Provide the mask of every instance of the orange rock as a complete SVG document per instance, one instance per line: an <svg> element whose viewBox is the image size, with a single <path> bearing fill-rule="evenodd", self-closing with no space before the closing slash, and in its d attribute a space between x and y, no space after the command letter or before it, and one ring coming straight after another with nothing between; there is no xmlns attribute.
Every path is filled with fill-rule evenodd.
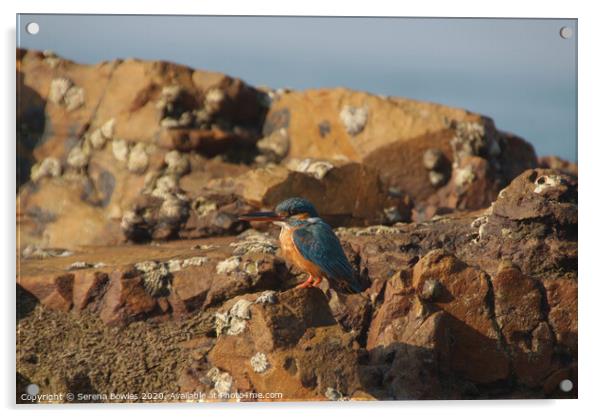
<svg viewBox="0 0 602 418"><path fill-rule="evenodd" d="M319 214L334 226L347 225L364 225L376 223L388 223L409 220L401 215L405 210L406 202L397 200L388 196L379 178L377 171L357 163L333 163L321 160L307 160L294 163L293 170L278 166L272 166L257 169L245 174L238 179L238 190L244 200L257 207L274 207L283 200L292 196L301 196L310 200L316 207ZM387 218L389 209L396 213L395 217Z"/></svg>
<svg viewBox="0 0 602 418"><path fill-rule="evenodd" d="M95 196L89 192L94 190L88 179L77 178L66 178L44 179L38 184L29 184L23 187L18 197L18 228L20 236L21 245L38 244L44 247L72 249L83 245L102 244L111 244L120 242L118 224L109 222L103 210L94 204Z"/></svg>
<svg viewBox="0 0 602 418"><path fill-rule="evenodd" d="M412 284L418 293L422 292L429 279L437 281L440 287L439 293L428 301L448 314L445 318L449 333L455 342L450 347L448 368L476 382L490 382L507 378L509 374L509 361L499 345L499 340L487 301L489 289L486 276L483 272L467 266L455 257L440 250L434 250L425 255L414 267Z"/></svg>
<svg viewBox="0 0 602 418"><path fill-rule="evenodd" d="M109 277L107 273L99 271L84 271L74 273L73 298L73 303L76 310L80 311L88 307L91 303L98 302L101 298L109 281Z"/></svg>
<svg viewBox="0 0 602 418"><path fill-rule="evenodd" d="M142 277L133 275L131 271L115 270L110 274L111 280L103 300L99 316L107 325L117 325L127 323L149 315L157 306L157 300L150 295L144 289Z"/></svg>
<svg viewBox="0 0 602 418"><path fill-rule="evenodd" d="M407 193L417 202L423 201L433 194L449 178L447 165L460 157L469 155L481 157L500 167L505 167L502 174L496 174L499 182L504 185L523 170L536 166L534 150L520 138L498 132L489 118L460 109L402 98L384 97L338 88L285 93L279 96L270 109L264 127L264 136L269 137L272 133L283 129L289 142L287 159L314 158L361 162L377 170L387 186ZM424 166L424 153L430 150L438 152L447 163L436 168ZM438 180L433 183L437 170L443 170L442 183Z"/></svg>
<svg viewBox="0 0 602 418"><path fill-rule="evenodd" d="M298 289L278 294L278 301L273 304L251 304L249 311L249 318L243 331L236 335L220 335L208 358L213 366L231 375L233 382L232 391L252 389L259 393L278 391L283 394L283 400L293 401L306 400L325 400L329 391L337 391L349 397L359 386L356 364L356 354L350 337L344 334L331 315L324 294L318 289Z"/></svg>
<svg viewBox="0 0 602 418"><path fill-rule="evenodd" d="M518 345L525 343L523 339L529 338L528 334L544 319L541 311L542 301L542 296L535 281L525 276L516 267L505 267L492 278L495 307L495 316L502 333L509 344Z"/></svg>
<svg viewBox="0 0 602 418"><path fill-rule="evenodd" d="M542 281L546 291L547 302L549 306L548 318L558 342L567 347L572 354L576 356L577 348L578 323L577 319L578 311L577 307L578 295L577 281L569 279L551 279Z"/></svg>
<svg viewBox="0 0 602 418"><path fill-rule="evenodd" d="M536 282L522 274L519 269L512 266L504 266L492 279L495 307L495 316L510 351L515 373L520 383L531 386L541 386L544 379L552 368L552 357L554 349L553 335L549 327L544 321L544 316L541 311L542 303L542 295Z"/></svg>
<svg viewBox="0 0 602 418"><path fill-rule="evenodd" d="M24 276L19 278L18 283L26 290L34 296L50 309L54 309L64 311L70 310L73 305L73 279L74 275L69 273L57 275L55 274L50 274L31 276Z"/></svg>
<svg viewBox="0 0 602 418"><path fill-rule="evenodd" d="M43 134L39 141L39 145L34 149L34 155L37 161L52 155L64 161L68 152L80 135L86 131L102 98L116 64L115 62L92 65L81 65L68 60L59 59L57 64L53 65L40 51L28 51L19 59L24 85L36 93L45 103L46 122ZM70 88L81 89L83 100L80 106L71 109L64 101L65 94ZM61 83L70 87L58 97L56 91ZM25 102L21 104L25 109L36 104Z"/></svg>

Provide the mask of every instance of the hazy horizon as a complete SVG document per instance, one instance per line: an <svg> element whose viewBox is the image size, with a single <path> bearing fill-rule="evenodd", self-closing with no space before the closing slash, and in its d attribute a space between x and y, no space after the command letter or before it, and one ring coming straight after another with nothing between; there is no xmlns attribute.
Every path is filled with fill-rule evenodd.
<svg viewBox="0 0 602 418"><path fill-rule="evenodd" d="M296 17L130 16L113 15L19 15L16 41L19 47L43 50L51 49L65 58L88 64L120 58L133 58L171 61L197 68L222 72L240 78L254 86L287 87L300 90L311 88L344 87L379 94L425 100L463 108L492 117L498 128L519 135L533 144L538 155L556 155L572 161L577 159L577 125L576 20L540 19L352 18ZM33 36L25 33L25 25L32 21L40 23L40 34ZM558 33L563 26L572 27L574 35L571 39L562 39Z"/></svg>

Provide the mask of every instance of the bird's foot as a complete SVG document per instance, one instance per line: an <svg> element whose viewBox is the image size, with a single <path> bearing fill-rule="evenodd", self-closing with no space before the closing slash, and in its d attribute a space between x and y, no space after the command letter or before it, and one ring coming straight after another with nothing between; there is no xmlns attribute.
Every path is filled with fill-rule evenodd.
<svg viewBox="0 0 602 418"><path fill-rule="evenodd" d="M298 289L311 287L312 285L313 280L314 280L312 276L310 276L306 281L294 287Z"/></svg>
<svg viewBox="0 0 602 418"><path fill-rule="evenodd" d="M311 286L314 287L318 287L319 283L323 280L322 279L321 277L316 277L318 278L315 278Z"/></svg>

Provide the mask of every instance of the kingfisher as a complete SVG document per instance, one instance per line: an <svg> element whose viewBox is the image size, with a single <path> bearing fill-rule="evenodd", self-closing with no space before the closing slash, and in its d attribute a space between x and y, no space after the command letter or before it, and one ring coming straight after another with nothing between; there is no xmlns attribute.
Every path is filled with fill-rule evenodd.
<svg viewBox="0 0 602 418"><path fill-rule="evenodd" d="M313 204L304 198L294 197L285 200L277 205L274 211L268 212L255 212L240 216L240 220L251 221L269 221L281 227L279 238L284 259L308 274L308 279L296 288L303 288L316 287L324 279L328 279L331 286L348 293L362 293L362 287L342 248L340 241L328 224L320 218Z"/></svg>

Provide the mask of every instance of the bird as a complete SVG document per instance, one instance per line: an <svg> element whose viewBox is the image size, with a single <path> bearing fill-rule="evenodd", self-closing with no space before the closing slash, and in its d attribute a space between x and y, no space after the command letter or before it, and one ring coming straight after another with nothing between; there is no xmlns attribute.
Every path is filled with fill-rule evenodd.
<svg viewBox="0 0 602 418"><path fill-rule="evenodd" d="M346 293L362 293L362 286L344 252L338 238L332 229L319 215L313 204L306 199L299 197L291 197L279 203L273 211L248 213L240 216L239 220L250 221L269 221L281 227L279 238L283 257L288 262L309 274L308 279L296 287L301 288L316 287L326 278L331 286Z"/></svg>

